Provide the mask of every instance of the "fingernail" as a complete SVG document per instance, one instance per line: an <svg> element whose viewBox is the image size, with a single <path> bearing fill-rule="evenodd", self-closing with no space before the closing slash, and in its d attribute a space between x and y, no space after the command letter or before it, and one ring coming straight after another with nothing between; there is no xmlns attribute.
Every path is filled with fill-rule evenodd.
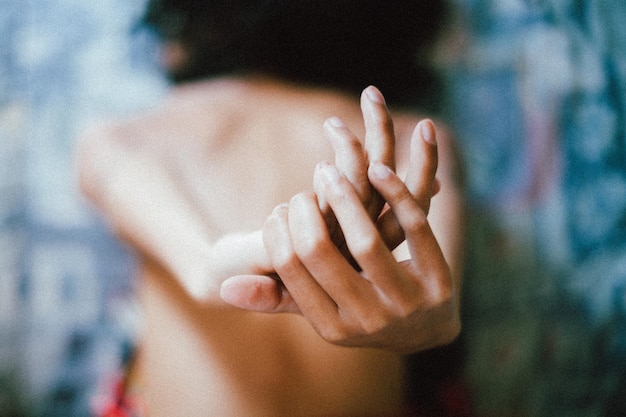
<svg viewBox="0 0 626 417"><path fill-rule="evenodd" d="M365 92L368 98L372 101L381 104L385 104L385 101L383 96L379 90L374 86L370 86L365 89Z"/></svg>
<svg viewBox="0 0 626 417"><path fill-rule="evenodd" d="M436 145L436 138L433 123L429 120L425 120L420 122L420 130L422 137L426 142L431 144Z"/></svg>
<svg viewBox="0 0 626 417"><path fill-rule="evenodd" d="M327 118L327 123L331 126L338 128L345 128L346 126L344 122L340 119L337 117L332 117L328 119Z"/></svg>
<svg viewBox="0 0 626 417"><path fill-rule="evenodd" d="M389 177L391 173L391 169L385 165L381 163L377 162L375 162L370 165L370 170L373 176L374 176L380 179L384 179Z"/></svg>

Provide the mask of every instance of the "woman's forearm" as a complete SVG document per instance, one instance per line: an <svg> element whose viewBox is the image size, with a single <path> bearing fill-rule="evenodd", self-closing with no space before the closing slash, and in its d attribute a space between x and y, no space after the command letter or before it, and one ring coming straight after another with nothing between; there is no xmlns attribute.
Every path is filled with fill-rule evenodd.
<svg viewBox="0 0 626 417"><path fill-rule="evenodd" d="M221 282L233 274L254 273L267 273L268 263L260 232L231 234L219 239L212 237L206 221L189 202L165 167L147 154L103 133L89 135L78 149L78 171L81 187L84 193L98 208L121 239L127 241L144 256L148 257L169 271L191 295L208 303L221 302L219 295Z"/></svg>

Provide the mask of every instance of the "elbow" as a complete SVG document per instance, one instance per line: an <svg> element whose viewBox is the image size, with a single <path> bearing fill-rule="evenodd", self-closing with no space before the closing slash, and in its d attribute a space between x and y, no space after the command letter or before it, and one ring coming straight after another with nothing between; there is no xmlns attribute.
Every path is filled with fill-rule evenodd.
<svg viewBox="0 0 626 417"><path fill-rule="evenodd" d="M100 128L98 129L90 130L80 137L74 151L74 155L75 173L79 189L82 195L98 206L102 205L107 187L107 181L113 177L114 161L114 149L112 137L105 129Z"/></svg>
<svg viewBox="0 0 626 417"><path fill-rule="evenodd" d="M99 180L103 175L99 174L98 168L100 165L97 149L101 146L91 133L80 138L76 147L74 156L76 177L81 194L88 198L89 200L94 201L101 181Z"/></svg>

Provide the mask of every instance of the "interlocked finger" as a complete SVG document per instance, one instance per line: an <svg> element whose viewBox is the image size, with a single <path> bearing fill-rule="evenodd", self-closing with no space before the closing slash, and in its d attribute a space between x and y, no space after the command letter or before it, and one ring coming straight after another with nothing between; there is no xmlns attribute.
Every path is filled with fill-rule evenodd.
<svg viewBox="0 0 626 417"><path fill-rule="evenodd" d="M385 199L391 208L393 216L402 230L407 241L410 255L417 269L427 275L446 263L438 243L431 229L425 213L413 194L408 188L389 168L382 165L377 164L370 167L370 176L374 185Z"/></svg>
<svg viewBox="0 0 626 417"><path fill-rule="evenodd" d="M438 163L438 152L436 142L436 131L432 121L426 119L418 123L412 135L410 153L410 161L405 180L405 184L420 206L425 214L429 214L430 200L433 194Z"/></svg>
<svg viewBox="0 0 626 417"><path fill-rule="evenodd" d="M269 257L275 269L286 288L302 313L320 320L336 313L337 307L334 302L311 275L296 254L292 244L289 228L289 208L286 204L276 207L265 223L263 231L263 239Z"/></svg>
<svg viewBox="0 0 626 417"><path fill-rule="evenodd" d="M315 197L307 193L302 193L292 198L290 203L289 220L289 228L294 249L302 263L310 274L340 309L344 311L353 311L372 298L372 291L370 283L364 280L333 243L324 228L323 219L319 211ZM352 197L354 202L358 204L358 197L352 188ZM357 204L361 209L365 213L361 205ZM349 187L349 182L344 178ZM366 217L366 221L372 222ZM288 289L290 284L286 283Z"/></svg>
<svg viewBox="0 0 626 417"><path fill-rule="evenodd" d="M384 291L386 286L390 284L387 279L398 274L395 273L396 262L379 233L364 207L358 203L358 196L345 177L340 174L336 167L325 165L319 169L320 182L324 184L323 191L343 231L349 251L363 271L363 275L378 288Z"/></svg>
<svg viewBox="0 0 626 417"><path fill-rule="evenodd" d="M438 162L438 155L436 143L436 133L433 123L429 120L423 120L415 127L411 140L409 165L405 180L406 188L426 216L429 212L430 200L437 189L436 173ZM389 210L382 214L378 221L378 228L389 248L393 249L405 239L405 233L393 211ZM387 186L383 180L394 173L391 169L383 164L370 164L369 177L376 189L380 192ZM378 170L371 169L378 166ZM381 175L372 174L376 172Z"/></svg>
<svg viewBox="0 0 626 417"><path fill-rule="evenodd" d="M335 165L342 173L351 182L363 204L367 205L371 197L372 189L367 176L367 171L368 163L363 145L357 136L337 117L332 117L325 122L324 126L329 140L335 153Z"/></svg>

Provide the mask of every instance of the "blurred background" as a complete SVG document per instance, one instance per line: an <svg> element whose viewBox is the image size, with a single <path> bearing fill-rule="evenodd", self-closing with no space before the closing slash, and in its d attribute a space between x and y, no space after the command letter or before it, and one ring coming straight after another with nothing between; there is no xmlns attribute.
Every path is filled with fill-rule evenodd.
<svg viewBox="0 0 626 417"><path fill-rule="evenodd" d="M626 1L614 0L454 0L459 18L439 59L446 86L445 118L458 133L460 154L466 169L468 231L467 266L464 291L464 324L458 370L478 416L626 416ZM132 296L132 254L115 240L78 193L73 171L72 152L76 136L86 127L102 120L127 116L158 103L167 86L155 66L155 43L135 26L144 6L144 0L0 0L0 417L35 416L86 416L100 382L113 376L130 349L140 316Z"/></svg>
<svg viewBox="0 0 626 417"><path fill-rule="evenodd" d="M626 416L626 18L626 2L620 0L457 1L464 18L465 52L447 68L448 78L449 119L456 129L467 175L468 223L467 268L464 280L463 376L478 416Z"/></svg>
<svg viewBox="0 0 626 417"><path fill-rule="evenodd" d="M89 399L100 380L112 374L119 365L132 335L137 315L132 300L129 274L133 258L111 236L79 195L74 173L72 152L75 138L88 126L103 120L125 116L156 103L166 87L154 65L155 49L149 38L133 30L143 8L143 1L113 0L86 2L75 0L0 0L0 417L27 415L66 416L87 415Z"/></svg>

